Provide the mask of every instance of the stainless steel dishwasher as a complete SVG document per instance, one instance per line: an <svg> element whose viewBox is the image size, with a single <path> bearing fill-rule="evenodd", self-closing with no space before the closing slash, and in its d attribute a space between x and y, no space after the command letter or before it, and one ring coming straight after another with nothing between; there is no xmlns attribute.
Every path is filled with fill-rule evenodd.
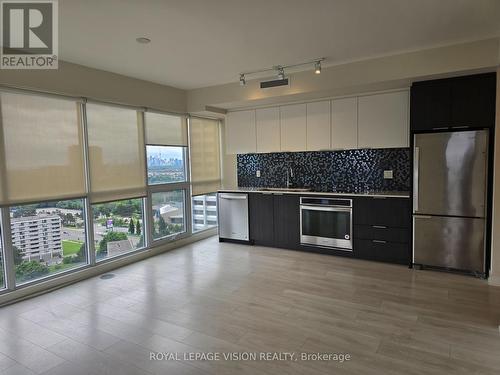
<svg viewBox="0 0 500 375"><path fill-rule="evenodd" d="M249 226L248 203L248 194L244 193L218 193L218 208L219 238L221 240L228 239L242 241L249 241Z"/></svg>

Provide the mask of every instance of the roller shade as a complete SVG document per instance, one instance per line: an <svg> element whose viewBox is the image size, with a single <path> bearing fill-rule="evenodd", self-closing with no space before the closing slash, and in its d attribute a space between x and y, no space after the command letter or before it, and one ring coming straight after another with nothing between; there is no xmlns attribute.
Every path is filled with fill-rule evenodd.
<svg viewBox="0 0 500 375"><path fill-rule="evenodd" d="M220 158L220 150L219 121L215 120L198 118L191 118L189 128L190 155L191 171L192 195L200 195L215 192L220 188L221 181Z"/></svg>
<svg viewBox="0 0 500 375"><path fill-rule="evenodd" d="M6 92L0 92L1 126L0 139L0 200L2 204L24 203L81 196L85 195L85 183L83 149L83 138L80 117L80 104L74 100Z"/></svg>
<svg viewBox="0 0 500 375"><path fill-rule="evenodd" d="M179 116L155 113L151 112L145 112L146 145L147 144L153 145L174 146L187 146L187 131L186 116Z"/></svg>
<svg viewBox="0 0 500 375"><path fill-rule="evenodd" d="M138 197L146 195L146 183L144 141L142 125L142 114L131 109L90 103L86 104L90 168L90 196L93 203Z"/></svg>

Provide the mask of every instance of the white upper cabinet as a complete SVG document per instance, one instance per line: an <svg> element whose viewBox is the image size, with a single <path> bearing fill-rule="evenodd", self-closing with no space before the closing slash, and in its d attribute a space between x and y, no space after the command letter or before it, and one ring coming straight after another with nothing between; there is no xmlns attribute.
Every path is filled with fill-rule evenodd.
<svg viewBox="0 0 500 375"><path fill-rule="evenodd" d="M358 97L358 148L385 148L408 147L409 143L408 122L408 91L395 92Z"/></svg>
<svg viewBox="0 0 500 375"><path fill-rule="evenodd" d="M282 106L252 110L229 112L226 118L226 150L227 154L244 153L261 153L295 151L309 151L366 148L392 148L409 146L409 91L405 90L377 94Z"/></svg>
<svg viewBox="0 0 500 375"><path fill-rule="evenodd" d="M306 117L307 121L306 127L307 133L306 137L307 145L307 151L314 151L330 149L330 135L331 131L330 116L330 101L307 103L307 113Z"/></svg>
<svg viewBox="0 0 500 375"><path fill-rule="evenodd" d="M356 149L358 146L358 116L357 112L358 100L357 96L350 98L345 98L332 100L331 107L332 126L331 127L331 149Z"/></svg>
<svg viewBox="0 0 500 375"><path fill-rule="evenodd" d="M245 111L228 112L225 125L226 143L226 154L253 153L257 151L256 142L256 133L255 110L249 110Z"/></svg>
<svg viewBox="0 0 500 375"><path fill-rule="evenodd" d="M275 108L256 109L256 134L257 152L261 153L278 152L281 150L280 143L280 120L279 107L273 107Z"/></svg>
<svg viewBox="0 0 500 375"><path fill-rule="evenodd" d="M294 105L289 105L280 107L281 137L281 151L302 151L306 150L306 104L298 104Z"/></svg>

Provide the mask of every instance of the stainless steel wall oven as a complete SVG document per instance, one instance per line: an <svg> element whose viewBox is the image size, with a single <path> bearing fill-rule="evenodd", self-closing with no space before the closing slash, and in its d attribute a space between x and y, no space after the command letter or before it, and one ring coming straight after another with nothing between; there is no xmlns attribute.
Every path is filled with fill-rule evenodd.
<svg viewBox="0 0 500 375"><path fill-rule="evenodd" d="M342 250L347 251L352 251L353 246L352 235L352 199L345 199L314 197L300 197L300 224L301 234L300 239L302 245L315 246Z"/></svg>

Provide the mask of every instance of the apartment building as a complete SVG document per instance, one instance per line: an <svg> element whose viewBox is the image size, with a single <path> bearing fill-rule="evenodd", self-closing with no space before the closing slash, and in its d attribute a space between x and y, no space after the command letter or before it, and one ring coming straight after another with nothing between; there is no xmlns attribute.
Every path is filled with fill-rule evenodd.
<svg viewBox="0 0 500 375"><path fill-rule="evenodd" d="M62 253L61 230L62 226L61 219L58 215L43 215L39 216L34 216L14 218L11 219L11 225L12 245L21 250L23 257L28 260L47 260L56 257L61 257Z"/></svg>

